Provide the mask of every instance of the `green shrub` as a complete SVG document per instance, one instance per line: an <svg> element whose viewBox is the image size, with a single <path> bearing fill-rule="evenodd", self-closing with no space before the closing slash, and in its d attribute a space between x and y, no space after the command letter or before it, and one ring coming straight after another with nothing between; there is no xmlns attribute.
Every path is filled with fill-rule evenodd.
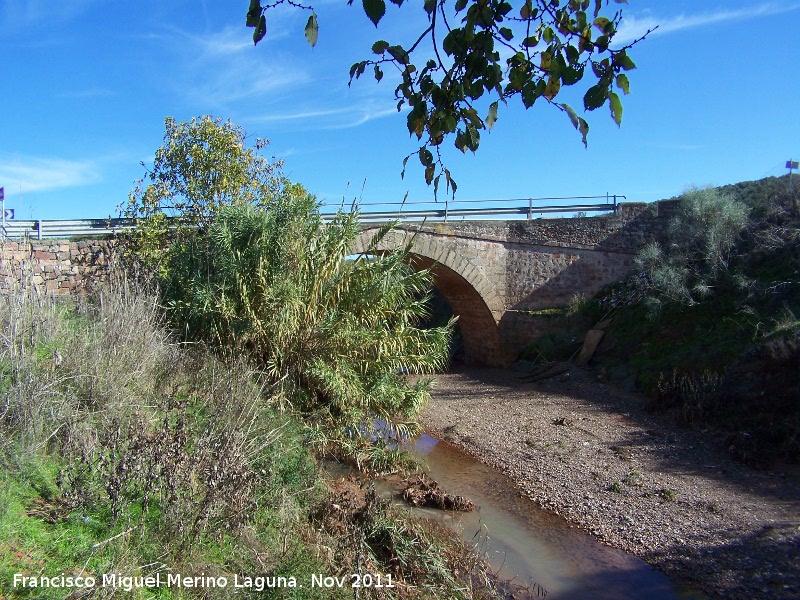
<svg viewBox="0 0 800 600"><path fill-rule="evenodd" d="M715 287L733 285L739 280L731 270L731 259L742 232L748 221L748 208L729 195L723 194L712 188L690 190L681 196L678 212L669 223L662 241L646 246L636 257L636 265L649 275L646 287L669 300L691 305L708 296Z"/></svg>
<svg viewBox="0 0 800 600"><path fill-rule="evenodd" d="M166 308L175 328L192 341L202 340L226 351L250 357L265 373L287 402L319 423L331 424L331 440L346 443L370 437L376 418L389 425L400 419L399 429L408 434L414 431L413 419L428 397L428 379L411 380L399 373L430 374L445 366L451 326L421 330L416 325L427 316L426 292L432 284L429 270L416 272L406 264L407 249L378 256L367 253L351 260L347 257L360 230L356 215L340 215L331 223L323 225L315 200L306 194L277 196L263 211L248 207L224 207L207 232L172 249L162 287Z"/></svg>

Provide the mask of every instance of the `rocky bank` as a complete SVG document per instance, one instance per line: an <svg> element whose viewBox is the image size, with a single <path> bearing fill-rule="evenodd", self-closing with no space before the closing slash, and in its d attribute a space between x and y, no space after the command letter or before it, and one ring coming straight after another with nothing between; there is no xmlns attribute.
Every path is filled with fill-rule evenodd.
<svg viewBox="0 0 800 600"><path fill-rule="evenodd" d="M420 418L428 431L459 446L513 478L522 492L546 509L560 514L605 542L635 554L670 575L714 596L728 598L800 598L800 469L787 467L760 472L733 461L717 438L708 432L677 428L668 418L645 413L646 398L595 381L590 372L575 369L559 378L526 384L514 370L470 369L439 376L432 400Z"/></svg>

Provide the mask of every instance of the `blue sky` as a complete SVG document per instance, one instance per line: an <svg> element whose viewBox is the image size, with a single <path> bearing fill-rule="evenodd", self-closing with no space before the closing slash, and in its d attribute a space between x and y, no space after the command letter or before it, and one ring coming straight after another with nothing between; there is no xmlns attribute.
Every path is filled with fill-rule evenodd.
<svg viewBox="0 0 800 600"><path fill-rule="evenodd" d="M244 23L247 0L210 1L0 0L0 183L17 218L77 218L114 216L162 140L164 117L186 120L205 113L231 120L255 136L271 139L267 154L285 159L285 173L328 203L360 197L363 203L401 200L407 191L412 202L433 198L414 157L404 180L400 178L403 158L420 146L405 129L405 116L396 112L391 75L379 84L367 77L347 87L349 65L370 55L371 44L378 38L403 43L424 26L424 12L413 7L390 7L377 32L359 6L347 7L345 0L314 1L320 27L318 45L312 50L302 35L307 13L283 8L268 12L268 37L256 48ZM606 107L585 115L591 127L587 150L565 116L541 100L528 112L516 101L501 107L496 128L484 135L477 155L446 152L447 163L459 185L457 199L471 200L583 195L622 194L638 202L675 196L690 185L721 184L784 174L786 160L800 158L799 1L722 0L696 1L629 0L620 37L631 38L657 24L659 29L630 52L639 67L630 73L631 95L625 97L622 128L613 124ZM562 99L579 108L581 94L571 91Z"/></svg>

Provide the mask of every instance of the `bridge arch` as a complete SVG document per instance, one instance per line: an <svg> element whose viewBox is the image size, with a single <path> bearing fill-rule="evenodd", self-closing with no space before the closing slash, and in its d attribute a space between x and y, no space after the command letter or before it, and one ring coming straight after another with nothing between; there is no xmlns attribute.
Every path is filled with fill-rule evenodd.
<svg viewBox="0 0 800 600"><path fill-rule="evenodd" d="M433 235L414 236L414 232L398 228L388 233L373 251L379 252L393 250L412 242L410 260L414 269L432 268L434 284L449 303L459 321L467 362L501 366L505 361L497 324L504 313L502 303L493 286L479 268L466 258L455 253ZM367 250L376 231L377 227L364 229L352 251L359 253Z"/></svg>

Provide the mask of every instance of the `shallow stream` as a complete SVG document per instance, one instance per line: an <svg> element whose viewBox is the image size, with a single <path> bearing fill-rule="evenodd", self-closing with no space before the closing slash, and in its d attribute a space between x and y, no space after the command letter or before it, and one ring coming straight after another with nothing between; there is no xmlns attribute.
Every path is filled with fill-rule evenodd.
<svg viewBox="0 0 800 600"><path fill-rule="evenodd" d="M465 539L475 541L501 578L535 588L535 583L545 589L549 599L625 599L667 600L707 598L702 594L680 586L644 562L622 551L601 544L587 533L573 527L564 519L541 509L520 494L510 479L453 446L424 434L415 442L414 451L427 462L430 474L448 493L469 497L479 508L469 513L453 513L423 509L413 509L427 515L450 521Z"/></svg>

